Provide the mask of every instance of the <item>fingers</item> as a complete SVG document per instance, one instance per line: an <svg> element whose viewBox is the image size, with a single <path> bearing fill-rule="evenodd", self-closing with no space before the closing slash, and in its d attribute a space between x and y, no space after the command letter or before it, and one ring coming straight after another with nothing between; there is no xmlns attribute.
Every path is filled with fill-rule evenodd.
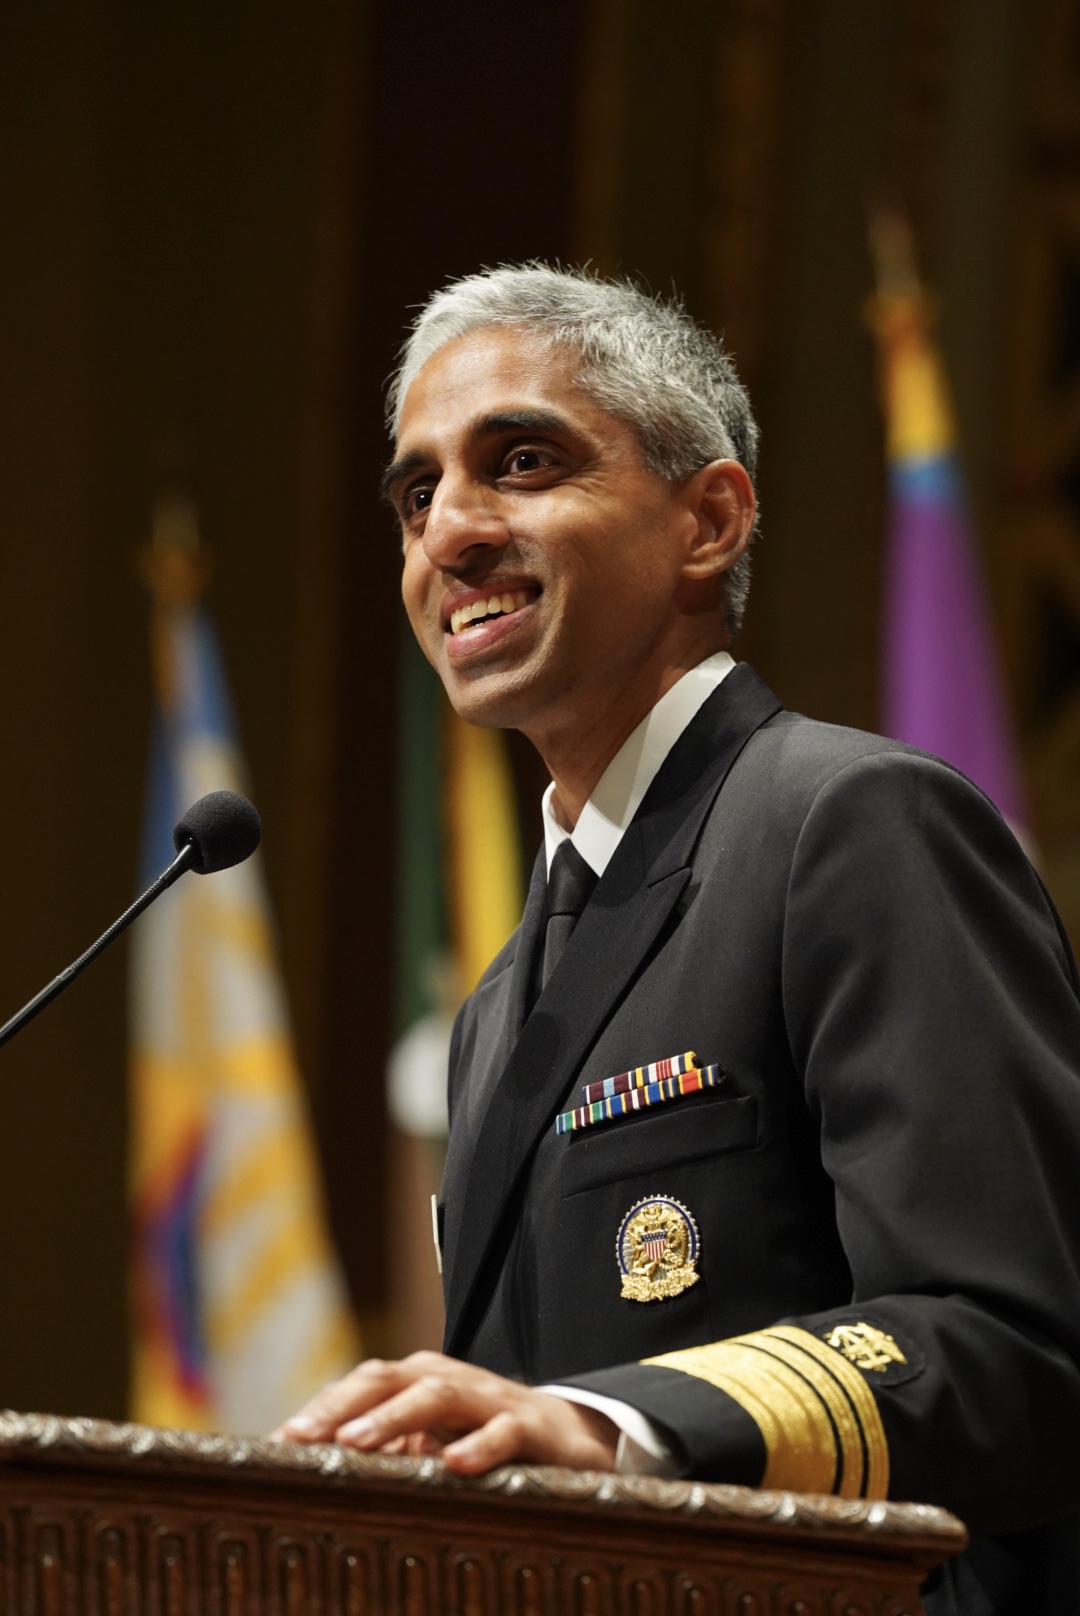
<svg viewBox="0 0 1080 1616"><path fill-rule="evenodd" d="M372 1359L366 1360L341 1379L327 1385L296 1413L284 1422L272 1435L274 1439L299 1442L330 1442L339 1428L348 1421L362 1415L397 1392L401 1387L427 1370L429 1361L442 1362L441 1355L420 1353L400 1362Z"/></svg>
<svg viewBox="0 0 1080 1616"><path fill-rule="evenodd" d="M521 1422L517 1415L505 1410L495 1415L479 1429L444 1447L442 1457L448 1469L460 1475L477 1475L517 1458L524 1458L523 1445L526 1441Z"/></svg>
<svg viewBox="0 0 1080 1616"><path fill-rule="evenodd" d="M411 1457L417 1457L442 1454L444 1442L435 1434L425 1431L411 1433L408 1437L397 1438L389 1447L394 1448L396 1443L402 1443L401 1451Z"/></svg>
<svg viewBox="0 0 1080 1616"><path fill-rule="evenodd" d="M358 1450L413 1454L441 1453L449 1469L472 1476L515 1459L581 1468L612 1469L618 1429L605 1417L550 1393L539 1392L470 1365L433 1353L418 1353L400 1362L369 1360L324 1389L273 1434L277 1439L304 1442L335 1441Z"/></svg>
<svg viewBox="0 0 1080 1616"><path fill-rule="evenodd" d="M468 1381L463 1387L458 1376L440 1373L427 1374L358 1418L343 1423L336 1431L336 1440L344 1445L366 1451L380 1447L399 1436L422 1432L441 1431L454 1434L483 1422L491 1412Z"/></svg>
<svg viewBox="0 0 1080 1616"><path fill-rule="evenodd" d="M619 1431L611 1420L591 1409L567 1401L557 1395L523 1390L517 1407L500 1411L484 1427L445 1447L442 1456L448 1468L464 1475L472 1475L514 1460L562 1465L579 1469L613 1470Z"/></svg>
<svg viewBox="0 0 1080 1616"><path fill-rule="evenodd" d="M442 1454L443 1443L433 1434L425 1431L418 1431L405 1436L399 1436L381 1445L378 1450L380 1454L388 1456L402 1456L417 1457Z"/></svg>

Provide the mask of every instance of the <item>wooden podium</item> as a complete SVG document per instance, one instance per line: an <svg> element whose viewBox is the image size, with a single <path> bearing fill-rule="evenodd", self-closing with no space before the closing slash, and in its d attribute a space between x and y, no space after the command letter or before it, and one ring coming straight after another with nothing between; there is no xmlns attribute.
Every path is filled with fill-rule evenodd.
<svg viewBox="0 0 1080 1616"><path fill-rule="evenodd" d="M304 1448L79 1419L0 1413L0 1616L860 1616L916 1616L919 1586L930 1569L965 1545L965 1529L943 1510L912 1504L867 1504L730 1487L527 1467L505 1468L473 1483L454 1479L434 1460L357 1456L329 1446Z"/></svg>

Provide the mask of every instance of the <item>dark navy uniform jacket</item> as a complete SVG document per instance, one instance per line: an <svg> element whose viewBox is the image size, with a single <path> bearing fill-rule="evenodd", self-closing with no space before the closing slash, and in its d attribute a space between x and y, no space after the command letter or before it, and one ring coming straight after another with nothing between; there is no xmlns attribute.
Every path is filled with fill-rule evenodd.
<svg viewBox="0 0 1080 1616"><path fill-rule="evenodd" d="M443 1193L446 1351L529 1383L571 1381L634 1404L672 1436L691 1477L938 1502L962 1516L973 1547L926 1591L930 1612L1080 1612L1075 1526L1080 1495L1080 1015L1075 968L1053 907L1011 832L977 788L945 763L880 738L790 715L744 663L710 697L673 748L611 860L543 993L531 1002L544 925L545 862L539 857L522 924L460 1012L451 1052L451 1136ZM644 1302L624 1298L615 1241L628 1209L654 1195L685 1206L698 1235L697 1280L676 1295ZM581 1085L690 1049L728 1074L718 1087L570 1134L556 1134L555 1115L579 1102ZM857 1342L889 1338L877 1367Z"/></svg>

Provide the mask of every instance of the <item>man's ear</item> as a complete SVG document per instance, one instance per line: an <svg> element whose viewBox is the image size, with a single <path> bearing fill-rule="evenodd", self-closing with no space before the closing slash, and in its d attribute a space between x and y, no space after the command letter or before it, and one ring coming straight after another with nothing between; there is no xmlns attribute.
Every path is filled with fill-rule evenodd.
<svg viewBox="0 0 1080 1616"><path fill-rule="evenodd" d="M732 459L712 461L692 477L685 487L689 506L696 520L683 567L683 578L703 581L716 577L731 568L745 551L753 530L756 511L756 498L750 477L740 462Z"/></svg>

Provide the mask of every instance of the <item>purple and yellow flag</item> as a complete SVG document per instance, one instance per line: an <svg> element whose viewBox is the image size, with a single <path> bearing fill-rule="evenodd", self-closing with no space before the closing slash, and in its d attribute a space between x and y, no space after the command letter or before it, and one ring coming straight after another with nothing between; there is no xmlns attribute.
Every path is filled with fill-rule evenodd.
<svg viewBox="0 0 1080 1616"><path fill-rule="evenodd" d="M360 1348L323 1218L318 1171L288 1024L261 867L257 857L206 879L187 877L159 899L131 934L133 1316L134 1320L132 1416L145 1424L259 1433L269 1431L325 1382L356 1362ZM186 524L174 510L150 554L147 573L155 595L154 648L158 703L142 858L144 885L173 857L171 827L189 803L213 788L243 789L243 771L213 626L197 602L201 582L191 514L186 551L170 530Z"/></svg>
<svg viewBox="0 0 1080 1616"><path fill-rule="evenodd" d="M1026 820L1020 776L984 582L957 457L954 419L942 362L932 337L927 299L915 273L909 234L903 220L884 214L875 221L874 240L879 266L879 289L872 306L872 323L878 345L889 464L890 510L885 583L882 728L885 733L948 760L981 787L1017 831Z"/></svg>

